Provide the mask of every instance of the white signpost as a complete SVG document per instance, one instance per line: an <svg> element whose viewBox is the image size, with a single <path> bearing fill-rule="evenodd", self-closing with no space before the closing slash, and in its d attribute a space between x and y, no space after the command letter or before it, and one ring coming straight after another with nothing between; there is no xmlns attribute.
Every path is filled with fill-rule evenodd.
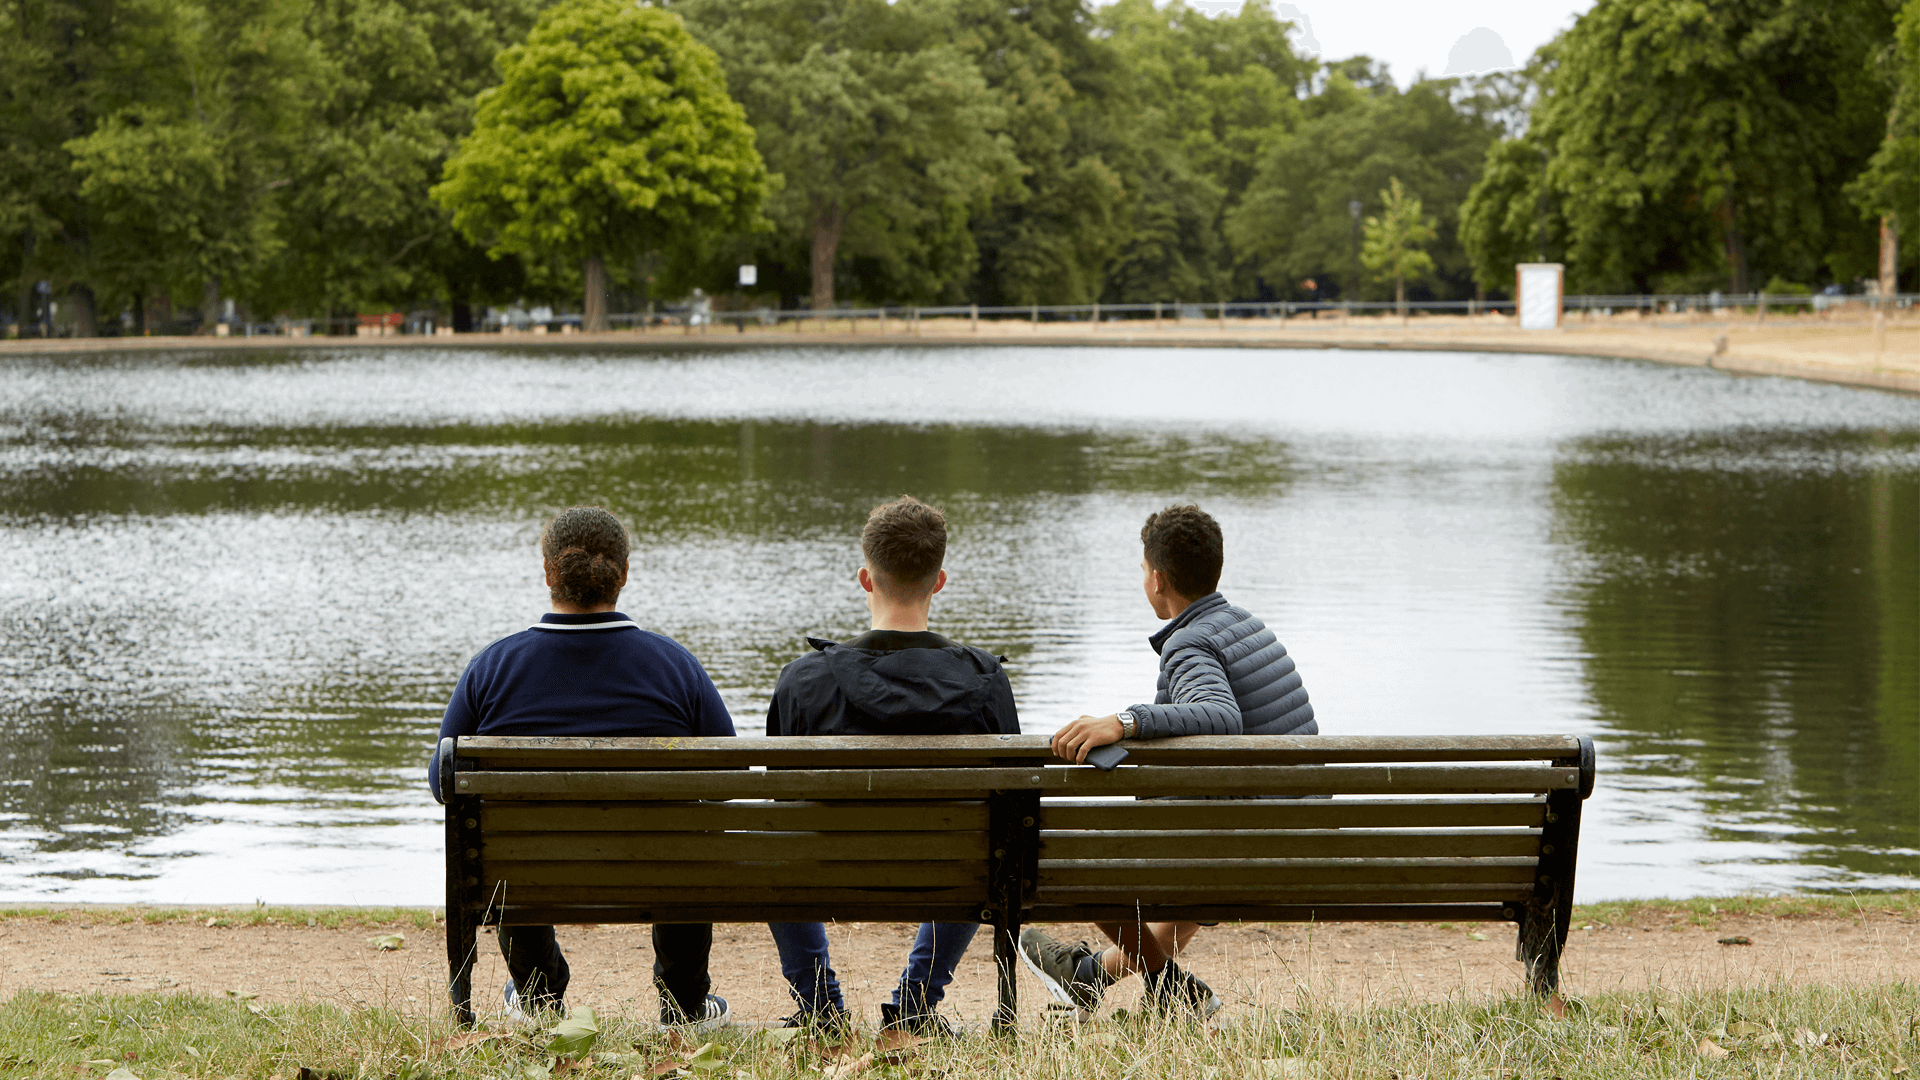
<svg viewBox="0 0 1920 1080"><path fill-rule="evenodd" d="M1563 298L1564 266L1557 263L1516 264L1516 292L1519 327L1524 330L1538 330L1555 329L1561 325Z"/></svg>
<svg viewBox="0 0 1920 1080"><path fill-rule="evenodd" d="M757 284L757 266L753 264L742 264L739 266L738 279L740 287L749 287Z"/></svg>

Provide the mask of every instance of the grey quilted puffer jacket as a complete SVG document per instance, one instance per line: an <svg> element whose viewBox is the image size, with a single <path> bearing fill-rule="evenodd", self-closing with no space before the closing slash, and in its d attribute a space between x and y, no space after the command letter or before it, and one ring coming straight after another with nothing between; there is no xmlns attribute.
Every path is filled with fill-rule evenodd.
<svg viewBox="0 0 1920 1080"><path fill-rule="evenodd" d="M1130 706L1137 719L1137 738L1155 738L1188 735L1306 735L1319 733L1313 709L1294 661L1261 620L1213 592L1197 600L1148 640L1162 658L1155 704Z"/></svg>

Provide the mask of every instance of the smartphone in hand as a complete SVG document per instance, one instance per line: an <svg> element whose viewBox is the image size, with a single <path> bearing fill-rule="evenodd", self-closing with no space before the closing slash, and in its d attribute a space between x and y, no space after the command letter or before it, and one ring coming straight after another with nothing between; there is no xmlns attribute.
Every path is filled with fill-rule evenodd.
<svg viewBox="0 0 1920 1080"><path fill-rule="evenodd" d="M1086 756L1086 762L1093 765L1102 771L1111 771L1124 761L1129 755L1128 751L1117 744L1108 744L1091 749Z"/></svg>

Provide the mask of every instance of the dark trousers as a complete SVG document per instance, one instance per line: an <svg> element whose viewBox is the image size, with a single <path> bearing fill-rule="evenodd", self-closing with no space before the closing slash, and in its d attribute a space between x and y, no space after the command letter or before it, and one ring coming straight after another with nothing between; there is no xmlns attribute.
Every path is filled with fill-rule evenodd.
<svg viewBox="0 0 1920 1080"><path fill-rule="evenodd" d="M669 1002L684 1016L703 1016L705 999L711 988L709 958L712 942L712 924L655 924L651 929L655 955L654 981L662 996L663 1013ZM503 926L498 931L500 950L525 1007L561 1008L571 973L552 926Z"/></svg>

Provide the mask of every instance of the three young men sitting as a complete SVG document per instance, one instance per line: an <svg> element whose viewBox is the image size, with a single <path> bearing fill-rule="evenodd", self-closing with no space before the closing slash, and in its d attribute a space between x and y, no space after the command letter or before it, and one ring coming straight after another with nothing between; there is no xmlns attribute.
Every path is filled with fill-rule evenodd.
<svg viewBox="0 0 1920 1080"><path fill-rule="evenodd" d="M542 533L543 562L554 610L533 627L482 649L458 681L441 735L733 735L731 720L698 662L673 640L645 632L613 608L627 573L627 539L621 523L600 508L576 507L557 516ZM945 586L946 519L937 509L904 495L874 508L860 533L864 563L856 575L869 607L872 628L843 644L809 637L810 651L783 668L767 713L768 736L1018 734L1019 724L1011 687L998 657L929 631L931 600ZM1189 504L1150 514L1141 533L1143 590L1155 614L1169 622L1147 640L1161 658L1156 700L1100 716L1082 716L1057 732L1050 745L1063 760L1084 763L1090 750L1118 741L1184 735L1315 734L1314 712L1292 659L1262 621L1218 593L1224 542L1215 519ZM1210 987L1174 962L1200 928L1194 923L1098 924L1112 948L1062 942L1029 928L1018 943L1022 957L1055 997L1086 1010L1097 1007L1111 984L1136 971L1145 977L1145 1006L1171 1015L1206 1016L1221 1006ZM936 1009L979 924L923 923L890 1003L881 1005L883 1026L928 1036L951 1031ZM718 1026L728 1021L727 1002L709 992L710 925L653 927L662 1022ZM770 927L797 1010L788 1025L842 1026L848 1018L822 923L772 923ZM511 977L505 996L510 1014L524 1004L560 1007L570 974L551 927L508 927L499 936Z"/></svg>

